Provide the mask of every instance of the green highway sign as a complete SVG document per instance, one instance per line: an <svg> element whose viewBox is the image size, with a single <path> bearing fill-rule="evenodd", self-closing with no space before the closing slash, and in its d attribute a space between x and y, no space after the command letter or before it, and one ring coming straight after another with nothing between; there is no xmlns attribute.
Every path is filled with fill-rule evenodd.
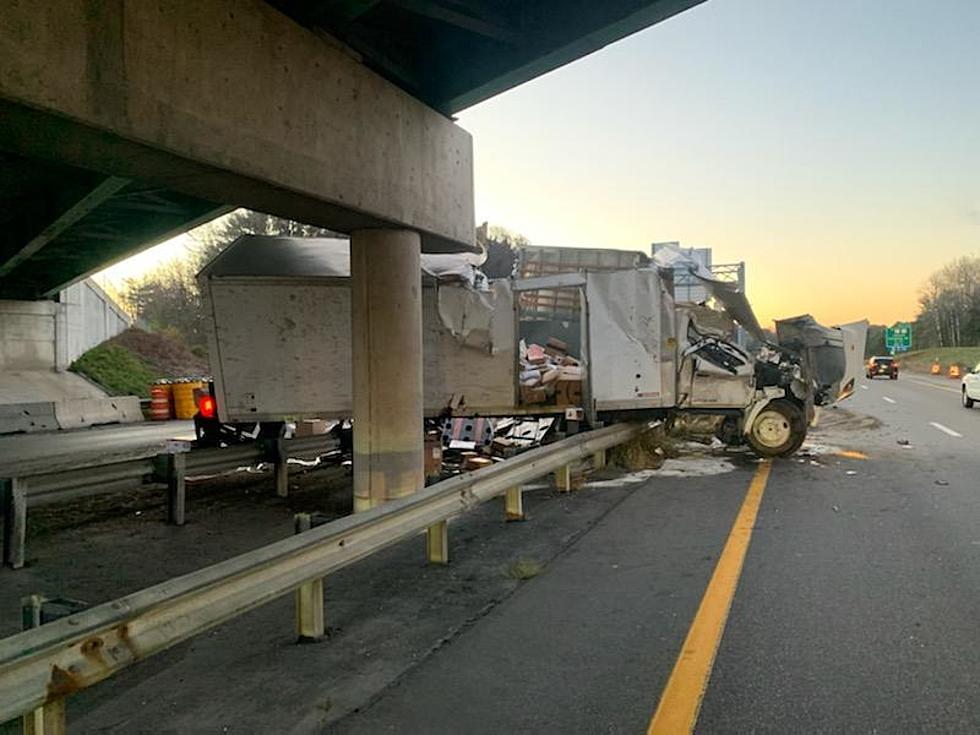
<svg viewBox="0 0 980 735"><path fill-rule="evenodd" d="M912 342L912 324L904 322L898 322L894 326L885 328L885 346L891 353L910 351Z"/></svg>

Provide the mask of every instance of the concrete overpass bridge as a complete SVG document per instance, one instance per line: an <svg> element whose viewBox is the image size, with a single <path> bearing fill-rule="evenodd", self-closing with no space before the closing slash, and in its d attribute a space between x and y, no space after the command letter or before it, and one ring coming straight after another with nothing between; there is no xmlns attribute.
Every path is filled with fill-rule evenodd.
<svg viewBox="0 0 980 735"><path fill-rule="evenodd" d="M352 234L355 401L355 494L361 509L422 486L420 289L405 274L418 274L419 252L470 249L474 236L471 136L453 123L452 114L697 4L703 0L503 0L214 0L153 3L118 0L61 0L5 4L0 30L0 299L46 299L71 282L239 205ZM384 365L381 346L402 356L396 365Z"/></svg>

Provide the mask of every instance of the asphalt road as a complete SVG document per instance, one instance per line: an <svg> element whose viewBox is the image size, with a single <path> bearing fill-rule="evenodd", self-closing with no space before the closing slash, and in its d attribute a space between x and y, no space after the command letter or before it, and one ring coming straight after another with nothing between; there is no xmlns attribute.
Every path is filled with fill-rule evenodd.
<svg viewBox="0 0 980 735"><path fill-rule="evenodd" d="M826 413L809 455L774 462L756 517L731 531L758 465L744 461L725 475L650 480L618 505L565 553L458 637L379 694L370 705L332 725L331 732L496 733L504 732L633 733L646 731L668 683L683 696L704 695L696 722L697 732L976 732L980 725L980 487L980 411L960 408L956 381L906 375L897 381L863 381L848 408L882 422L875 429L832 410ZM735 593L714 659L708 651L705 683L672 672L679 657L693 660L705 650L688 631L729 611L725 596L701 603L710 579ZM711 575L720 558L732 561L726 540L751 538L740 576Z"/></svg>

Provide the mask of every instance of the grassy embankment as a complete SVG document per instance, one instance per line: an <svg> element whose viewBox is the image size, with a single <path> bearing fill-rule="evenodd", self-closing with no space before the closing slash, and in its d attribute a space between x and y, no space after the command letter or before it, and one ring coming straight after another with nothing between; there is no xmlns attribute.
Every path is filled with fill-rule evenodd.
<svg viewBox="0 0 980 735"><path fill-rule="evenodd" d="M899 356L901 368L912 372L929 373L932 363L938 359L942 367L942 373L946 374L949 366L955 363L964 368L971 368L980 362L980 347L957 347L953 348L931 348L915 351Z"/></svg>
<svg viewBox="0 0 980 735"><path fill-rule="evenodd" d="M81 374L102 387L111 395L134 395L145 398L149 397L150 384L162 378L199 377L208 373L207 361L202 357L191 352L181 343L165 335L146 332L137 328L130 328L121 334L86 352L71 365L70 369Z"/></svg>
<svg viewBox="0 0 980 735"><path fill-rule="evenodd" d="M134 395L144 398L149 397L149 385L159 377L148 365L129 349L120 345L105 343L88 351L72 363L70 369L85 376L102 387L111 395Z"/></svg>

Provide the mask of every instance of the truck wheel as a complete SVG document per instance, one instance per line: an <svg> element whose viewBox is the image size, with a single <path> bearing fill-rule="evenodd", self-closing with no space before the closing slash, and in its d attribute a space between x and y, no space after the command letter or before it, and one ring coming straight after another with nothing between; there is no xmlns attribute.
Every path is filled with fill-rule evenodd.
<svg viewBox="0 0 980 735"><path fill-rule="evenodd" d="M756 417L747 435L747 439L754 452L761 457L770 457L789 456L799 449L806 437L806 423L803 413L797 405L785 399L771 401Z"/></svg>

